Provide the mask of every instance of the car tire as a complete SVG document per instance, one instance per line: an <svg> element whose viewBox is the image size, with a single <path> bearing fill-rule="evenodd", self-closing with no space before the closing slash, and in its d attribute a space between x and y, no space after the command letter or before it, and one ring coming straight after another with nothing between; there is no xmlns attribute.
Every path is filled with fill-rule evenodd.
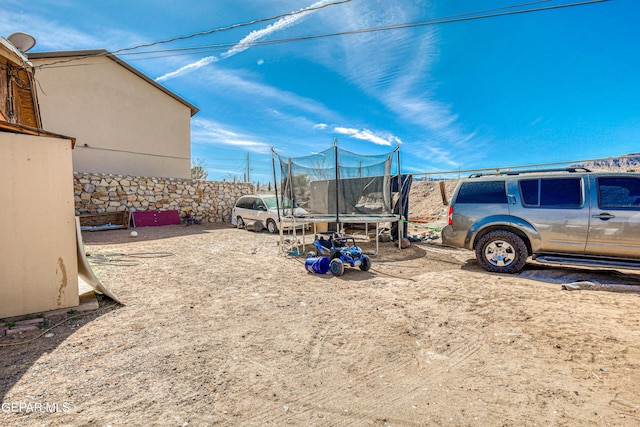
<svg viewBox="0 0 640 427"><path fill-rule="evenodd" d="M274 234L278 232L279 231L277 226L274 220L270 219L268 219L267 222L267 230L272 234Z"/></svg>
<svg viewBox="0 0 640 427"><path fill-rule="evenodd" d="M363 271L367 271L370 269L371 265L371 261L369 257L365 255L363 255L360 266L358 267Z"/></svg>
<svg viewBox="0 0 640 427"><path fill-rule="evenodd" d="M498 230L487 233L479 239L475 246L476 257L483 268L487 271L492 272L514 274L519 272L524 266L528 257L528 253L527 248L522 238L512 232L504 230Z"/></svg>
<svg viewBox="0 0 640 427"><path fill-rule="evenodd" d="M337 276L341 276L344 272L344 265L343 263L340 259L336 258L330 261L330 270L333 275Z"/></svg>
<svg viewBox="0 0 640 427"><path fill-rule="evenodd" d="M238 228L243 228L245 227L245 223L242 217L240 216L239 215L236 219L236 223Z"/></svg>

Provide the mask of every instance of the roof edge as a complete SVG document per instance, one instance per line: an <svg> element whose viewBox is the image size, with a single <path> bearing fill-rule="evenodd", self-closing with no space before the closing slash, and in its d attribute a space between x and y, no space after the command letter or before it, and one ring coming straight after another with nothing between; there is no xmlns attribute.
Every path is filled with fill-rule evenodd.
<svg viewBox="0 0 640 427"><path fill-rule="evenodd" d="M88 58L95 57L107 57L120 65L181 103L186 106L191 110L191 118L201 110L197 107L159 83L117 56L104 49L94 49L92 50L55 51L47 52L29 52L27 56L29 60L46 59L57 59L79 57L84 57Z"/></svg>
<svg viewBox="0 0 640 427"><path fill-rule="evenodd" d="M75 148L76 138L59 134L41 129L32 127L25 125L14 123L12 123L0 120L0 132L9 132L28 135L50 137L70 140L72 144L72 149Z"/></svg>

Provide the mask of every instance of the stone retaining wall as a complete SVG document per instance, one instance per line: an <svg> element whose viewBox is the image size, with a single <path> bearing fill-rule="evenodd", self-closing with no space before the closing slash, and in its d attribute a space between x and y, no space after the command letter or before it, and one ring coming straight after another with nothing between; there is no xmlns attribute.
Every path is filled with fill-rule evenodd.
<svg viewBox="0 0 640 427"><path fill-rule="evenodd" d="M166 178L74 172L75 211L77 215L108 212L131 211L178 210L183 218L187 212L202 222L231 222L231 210L235 202L240 196L254 193L253 183L207 181L178 178Z"/></svg>

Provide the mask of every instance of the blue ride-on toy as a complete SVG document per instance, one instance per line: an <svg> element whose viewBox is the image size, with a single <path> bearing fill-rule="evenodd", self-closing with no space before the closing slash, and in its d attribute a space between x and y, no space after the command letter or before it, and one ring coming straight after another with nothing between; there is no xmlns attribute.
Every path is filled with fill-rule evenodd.
<svg viewBox="0 0 640 427"><path fill-rule="evenodd" d="M345 264L353 268L358 267L363 271L368 271L371 266L371 261L369 257L363 253L362 249L357 246L353 237L339 237L337 233L333 232L326 233L317 233L313 244L316 249L307 253L307 257L323 256L330 260L329 269L333 275L338 276L343 275Z"/></svg>

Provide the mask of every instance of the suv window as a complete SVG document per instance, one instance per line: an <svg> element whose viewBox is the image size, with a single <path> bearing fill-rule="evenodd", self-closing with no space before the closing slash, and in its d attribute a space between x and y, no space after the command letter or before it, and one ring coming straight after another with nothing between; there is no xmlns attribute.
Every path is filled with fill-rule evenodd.
<svg viewBox="0 0 640 427"><path fill-rule="evenodd" d="M465 182L461 185L456 199L456 203L470 204L471 203L502 203L506 204L507 200L504 180L498 181Z"/></svg>
<svg viewBox="0 0 640 427"><path fill-rule="evenodd" d="M521 180L519 183L523 204L527 206L552 207L581 207L583 198L582 193L581 178L542 178L544 179Z"/></svg>
<svg viewBox="0 0 640 427"><path fill-rule="evenodd" d="M612 208L636 208L640 207L640 179L631 177L602 177L597 179L598 185L599 206L603 209Z"/></svg>

